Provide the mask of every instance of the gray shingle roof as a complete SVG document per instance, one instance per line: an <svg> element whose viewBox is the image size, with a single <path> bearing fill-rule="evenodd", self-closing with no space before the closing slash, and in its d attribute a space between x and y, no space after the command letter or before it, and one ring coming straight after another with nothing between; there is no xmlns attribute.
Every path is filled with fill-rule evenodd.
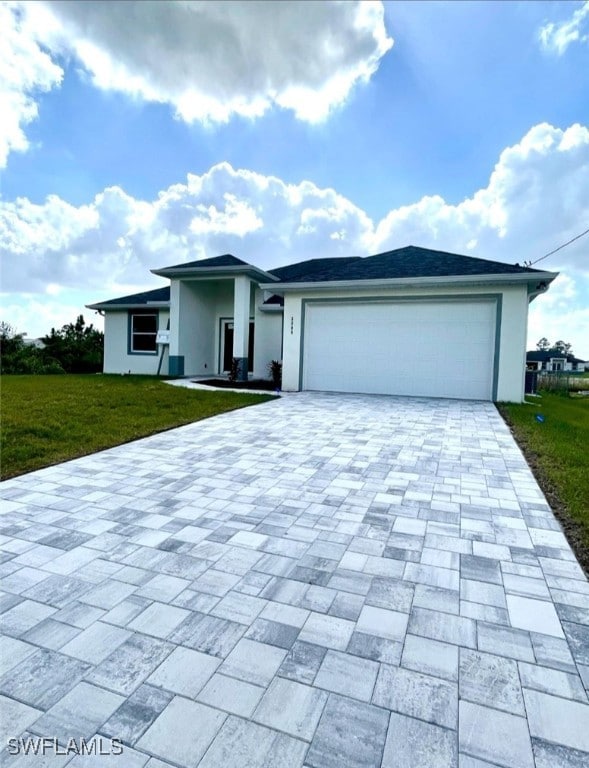
<svg viewBox="0 0 589 768"><path fill-rule="evenodd" d="M362 259L359 257L332 257L330 258L318 258L305 261L271 270L270 274L280 278L281 282L309 282L338 279L346 279L334 276L339 274L353 263Z"/></svg>
<svg viewBox="0 0 589 768"><path fill-rule="evenodd" d="M283 282L307 282L387 279L421 277L438 277L520 273L537 273L541 271L521 266L413 246L409 246L367 257L359 257L314 259L269 271Z"/></svg>
<svg viewBox="0 0 589 768"><path fill-rule="evenodd" d="M250 264L230 254L224 254L219 256L173 265L164 268L167 270L172 269L197 268L225 267L240 266L251 266Z"/></svg>
<svg viewBox="0 0 589 768"><path fill-rule="evenodd" d="M397 279L406 278L467 276L522 273L541 274L540 270L457 254L412 246L402 248L366 257L331 257L312 259L277 268L267 272L279 279L276 288L282 283L300 283ZM99 306L134 305L156 302L170 302L170 287L165 287L98 303L89 307ZM174 265L164 270L235 267L255 267L229 253L220 256ZM275 303L277 299L273 297L265 303Z"/></svg>
<svg viewBox="0 0 589 768"><path fill-rule="evenodd" d="M552 358L565 359L570 363L581 363L586 361L584 361L571 354L567 354L561 353L553 349L551 349L546 351L536 350L526 352L526 360L531 361L546 362L551 360Z"/></svg>
<svg viewBox="0 0 589 768"><path fill-rule="evenodd" d="M146 304L156 302L158 303L169 302L170 298L170 286L125 296L102 302L98 302L95 304L116 306L117 305L135 305Z"/></svg>

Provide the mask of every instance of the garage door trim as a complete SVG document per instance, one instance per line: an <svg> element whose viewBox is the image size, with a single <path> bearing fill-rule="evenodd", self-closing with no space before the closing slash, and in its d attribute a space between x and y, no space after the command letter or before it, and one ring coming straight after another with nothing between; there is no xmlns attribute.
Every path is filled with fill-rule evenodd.
<svg viewBox="0 0 589 768"><path fill-rule="evenodd" d="M481 301L496 303L492 382L492 401L497 401L497 396L499 369L499 360L502 314L502 293L474 293L463 295L448 294L434 295L398 296L390 297L384 296L303 298L302 301L299 360L299 391L303 391L306 312L309 305L342 304L364 304L427 303L469 303Z"/></svg>

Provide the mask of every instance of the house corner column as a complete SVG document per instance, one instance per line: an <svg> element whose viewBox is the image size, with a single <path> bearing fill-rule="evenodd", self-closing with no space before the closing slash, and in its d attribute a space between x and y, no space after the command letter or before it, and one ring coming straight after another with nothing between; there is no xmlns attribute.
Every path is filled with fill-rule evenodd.
<svg viewBox="0 0 589 768"><path fill-rule="evenodd" d="M234 324L233 347L233 357L238 360L237 381L248 381L248 358L251 282L249 278L240 274L234 280Z"/></svg>
<svg viewBox="0 0 589 768"><path fill-rule="evenodd" d="M181 284L179 280L171 280L170 289L170 329L168 359L168 374L171 376L184 376L184 357L181 352L180 328L181 330L180 313L181 309L180 304Z"/></svg>

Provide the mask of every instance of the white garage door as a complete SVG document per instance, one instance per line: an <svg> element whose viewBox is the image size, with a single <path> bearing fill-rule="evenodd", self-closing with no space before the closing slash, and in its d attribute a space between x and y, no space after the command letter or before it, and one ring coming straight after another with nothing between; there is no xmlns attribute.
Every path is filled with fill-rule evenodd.
<svg viewBox="0 0 589 768"><path fill-rule="evenodd" d="M425 396L491 400L492 393L496 306L493 301L476 300L452 302L438 301L343 303L308 303L305 308L305 321L303 359L303 388L308 390Z"/></svg>

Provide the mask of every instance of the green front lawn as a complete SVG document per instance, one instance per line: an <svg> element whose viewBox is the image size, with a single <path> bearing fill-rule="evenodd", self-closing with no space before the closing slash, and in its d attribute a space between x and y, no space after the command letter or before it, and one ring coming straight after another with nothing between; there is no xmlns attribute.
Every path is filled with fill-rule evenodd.
<svg viewBox="0 0 589 768"><path fill-rule="evenodd" d="M192 390L169 385L155 378L143 376L79 375L33 376L5 375L0 378L1 394L1 475L3 479L88 454L165 430L249 405L265 402L273 397L259 394Z"/></svg>
<svg viewBox="0 0 589 768"><path fill-rule="evenodd" d="M510 404L500 404L499 409L509 425L558 517L581 563L589 568L589 397L570 397L565 394L543 392L541 398L530 398L533 404L518 405ZM541 423L535 418L540 413L545 419Z"/></svg>

